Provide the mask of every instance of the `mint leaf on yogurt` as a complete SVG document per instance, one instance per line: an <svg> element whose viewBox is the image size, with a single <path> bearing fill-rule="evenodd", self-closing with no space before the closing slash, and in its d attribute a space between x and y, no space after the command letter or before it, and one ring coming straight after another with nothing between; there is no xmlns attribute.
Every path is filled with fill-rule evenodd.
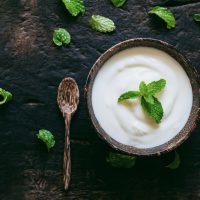
<svg viewBox="0 0 200 200"><path fill-rule="evenodd" d="M148 102L143 96L141 99L141 105L144 111L154 120L155 120L155 122L159 124L160 123L164 113L162 106L162 105L155 96L154 98L153 96L154 101L153 104Z"/></svg>
<svg viewBox="0 0 200 200"><path fill-rule="evenodd" d="M93 27L91 28L97 31L105 33L109 32L113 32L116 28L114 23L111 19L98 15L93 15L90 20L89 22L91 27Z"/></svg>
<svg viewBox="0 0 200 200"><path fill-rule="evenodd" d="M125 3L127 0L111 0L111 1L115 7L122 7Z"/></svg>
<svg viewBox="0 0 200 200"><path fill-rule="evenodd" d="M147 93L151 95L154 95L158 93L164 89L166 85L166 80L162 79L159 79L161 80L150 82L152 83L147 84L147 91L148 91Z"/></svg>
<svg viewBox="0 0 200 200"><path fill-rule="evenodd" d="M143 95L147 93L147 86L145 82L143 81L142 81L139 86L140 93Z"/></svg>
<svg viewBox="0 0 200 200"><path fill-rule="evenodd" d="M154 99L152 95L150 94L146 94L142 97L144 97L145 101L151 104L154 104Z"/></svg>
<svg viewBox="0 0 200 200"><path fill-rule="evenodd" d="M167 29L170 29L175 27L176 23L175 17L174 16L172 12L167 8L159 6L157 6L155 7L147 13L152 14L154 14L161 18L162 19L167 23Z"/></svg>
<svg viewBox="0 0 200 200"><path fill-rule="evenodd" d="M146 84L143 80L139 85L139 91L129 91L124 93L118 98L118 102L121 102L125 100L132 99L141 98L141 104L142 108L155 122L159 124L161 121L163 117L164 113L163 108L161 102L154 96L163 90L165 88L166 84L166 80L162 79L161 79L157 81L151 81L153 82Z"/></svg>
<svg viewBox="0 0 200 200"><path fill-rule="evenodd" d="M145 89L146 89L144 93L144 98L146 102L152 104L154 103L154 99L153 96L154 95L160 92L165 88L166 84L166 80L162 79L159 79L161 80L150 82L152 83L147 84Z"/></svg>
<svg viewBox="0 0 200 200"><path fill-rule="evenodd" d="M140 97L140 92L138 91L129 91L124 93L118 98L118 102L121 102L127 99L133 99L139 97Z"/></svg>
<svg viewBox="0 0 200 200"><path fill-rule="evenodd" d="M106 161L110 164L109 165L115 168L124 168L128 169L134 167L136 161L136 157L134 156L125 155L123 154L110 152L107 158L106 157Z"/></svg>

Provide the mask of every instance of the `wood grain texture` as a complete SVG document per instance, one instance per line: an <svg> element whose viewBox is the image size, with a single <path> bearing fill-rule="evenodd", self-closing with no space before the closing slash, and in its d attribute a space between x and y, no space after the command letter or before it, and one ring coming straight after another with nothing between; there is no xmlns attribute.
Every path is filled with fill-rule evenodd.
<svg viewBox="0 0 200 200"><path fill-rule="evenodd" d="M148 0L129 0L122 9L114 8L108 0L85 0L87 10L85 15L73 18L67 13L60 0L5 0L0 2L0 86L12 92L14 96L13 101L0 109L0 200L52 200L77 199L84 200L117 199L156 200L200 200L200 145L199 125L189 140L178 149L182 159L181 167L175 171L169 171L165 167L173 158L173 153L167 154L157 158L139 158L134 169L128 170L118 170L110 168L105 161L105 157L111 149L99 139L93 129L87 115L83 94L84 85L89 71L97 58L106 50L115 44L124 40L137 37L149 37L163 40L177 47L192 63L200 74L200 25L194 22L191 16L195 13L200 13L200 5L199 1L178 0L174 1ZM81 91L80 106L74 117L71 128L71 147L72 169L70 190L66 193L63 188L63 176L62 171L64 136L64 123L56 103L57 87L64 76L73 76L77 81ZM149 17L147 11L156 5L165 4L169 6L176 16L177 22L176 28L170 31L166 30L164 23L153 17ZM116 32L109 34L103 34L96 32L89 28L88 21L92 14L99 14L109 17L115 21L117 28ZM65 27L72 34L72 42L67 48L56 48L52 43L52 31L58 27ZM48 154L44 145L37 140L36 135L40 128L47 128L55 134L56 144L54 149Z"/></svg>
<svg viewBox="0 0 200 200"><path fill-rule="evenodd" d="M64 118L65 124L65 133L64 152L63 171L64 179L63 177L64 184L64 188L66 191L69 187L71 176L71 159L70 140L70 129L71 119L77 110L79 102L79 98L80 98L78 85L74 79L67 77L69 78L64 78L61 82L58 89L57 102L61 112Z"/></svg>

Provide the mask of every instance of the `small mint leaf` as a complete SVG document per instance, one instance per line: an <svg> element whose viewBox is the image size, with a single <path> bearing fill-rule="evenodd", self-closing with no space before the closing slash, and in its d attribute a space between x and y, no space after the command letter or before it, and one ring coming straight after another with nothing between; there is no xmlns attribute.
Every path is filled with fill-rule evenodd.
<svg viewBox="0 0 200 200"><path fill-rule="evenodd" d="M124 93L118 98L118 102L119 102L129 99L133 99L139 97L140 97L140 92L138 91L129 91Z"/></svg>
<svg viewBox="0 0 200 200"><path fill-rule="evenodd" d="M107 158L106 159L106 160L110 165L111 166L115 168L126 168L128 169L134 167L136 161L136 157L135 156L131 156L117 153L110 152Z"/></svg>
<svg viewBox="0 0 200 200"><path fill-rule="evenodd" d="M198 22L200 22L200 14L194 14L193 17L194 20Z"/></svg>
<svg viewBox="0 0 200 200"><path fill-rule="evenodd" d="M58 46L67 45L71 42L71 37L68 31L62 28L57 28L59 29L54 30L53 36L53 40L54 44Z"/></svg>
<svg viewBox="0 0 200 200"><path fill-rule="evenodd" d="M159 124L160 123L163 116L163 112L164 114L163 109L161 103L159 102L157 98L153 97L154 99L154 104L148 103L143 96L141 99L141 105L143 109L155 122Z"/></svg>
<svg viewBox="0 0 200 200"><path fill-rule="evenodd" d="M85 12L85 8L84 1L82 0L62 0L66 8L70 13L72 16L76 16L81 13L82 14L86 13Z"/></svg>
<svg viewBox="0 0 200 200"><path fill-rule="evenodd" d="M154 7L151 11L150 9L149 14L155 14L162 19L167 23L167 29L170 29L175 27L176 23L175 17L174 16L172 12L167 8L159 6Z"/></svg>
<svg viewBox="0 0 200 200"><path fill-rule="evenodd" d="M180 155L179 156L178 152L175 151L175 157L173 161L168 165L165 167L173 170L174 170L178 168L180 166L181 162Z"/></svg>
<svg viewBox="0 0 200 200"><path fill-rule="evenodd" d="M9 92L1 88L0 89L0 97L3 97L1 99L3 100L0 100L0 105L2 105L12 100L12 94Z"/></svg>
<svg viewBox="0 0 200 200"><path fill-rule="evenodd" d="M44 129L40 129L42 130L39 130L39 134L37 134L37 138L41 140L46 144L48 151L53 147L54 147L55 143L54 137L52 133L49 131Z"/></svg>
<svg viewBox="0 0 200 200"><path fill-rule="evenodd" d="M165 88L166 84L166 80L162 79L159 79L161 80L150 82L152 83L147 84L147 91L149 92L146 92L150 95L154 95L158 93Z"/></svg>
<svg viewBox="0 0 200 200"><path fill-rule="evenodd" d="M147 86L145 82L143 81L142 81L139 86L139 88L141 95L143 95L147 93Z"/></svg>
<svg viewBox="0 0 200 200"><path fill-rule="evenodd" d="M98 15L93 15L91 18L89 24L90 22L90 26L93 27L91 28L97 31L105 33L109 32L113 32L116 28L114 23L111 19Z"/></svg>

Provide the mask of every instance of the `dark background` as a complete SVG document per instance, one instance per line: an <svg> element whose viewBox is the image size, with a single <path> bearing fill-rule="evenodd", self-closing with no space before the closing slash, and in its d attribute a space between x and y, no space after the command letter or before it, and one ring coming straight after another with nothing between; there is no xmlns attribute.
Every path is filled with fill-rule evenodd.
<svg viewBox="0 0 200 200"><path fill-rule="evenodd" d="M180 168L174 171L169 170L163 167L173 160L174 152L158 157L138 158L136 165L133 169L125 170L111 169L105 161L106 156L111 149L102 141L98 138L88 118L84 101L83 89L89 71L97 58L107 49L123 40L139 37L149 37L163 40L177 47L192 63L200 73L200 25L192 20L193 13L200 13L200 1L170 0L128 0L124 7L120 9L113 7L109 0L85 0L86 10L85 16L71 17L60 0L0 0L0 87L11 91L15 97L12 102L0 108L0 200L41 200L84 199L111 199L116 200L120 199L153 200L183 200L188 199L193 200L200 199L200 138L199 131L199 126L194 133L178 150L182 160ZM63 158L64 124L56 103L57 89L59 82L66 76L73 76L77 81L81 92L80 105L77 113L73 119L71 130L72 156L72 176L71 185L68 193L64 192L63 187L62 163ZM99 14L113 19L117 28L113 34L104 34L93 31L88 25L88 20L92 14ZM155 17L150 17L147 12L155 5L169 6L175 15L177 22L176 28L168 31L164 22ZM68 47L56 48L52 43L52 31L58 27L64 27L71 33L72 41ZM55 134L56 144L54 149L48 154L45 146L35 137L40 128L46 128Z"/></svg>

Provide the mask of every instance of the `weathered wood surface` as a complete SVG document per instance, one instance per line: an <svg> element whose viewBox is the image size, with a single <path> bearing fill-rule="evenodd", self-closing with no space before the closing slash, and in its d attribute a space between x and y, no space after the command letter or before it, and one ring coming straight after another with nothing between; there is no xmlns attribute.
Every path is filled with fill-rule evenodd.
<svg viewBox="0 0 200 200"><path fill-rule="evenodd" d="M200 25L194 22L191 16L195 13L200 13L200 0L173 0L164 1L158 0L128 0L127 4L121 9L114 8L107 0L86 0L87 11L85 15L73 18L67 13L60 0L5 0L0 2L0 87L10 90L14 96L13 101L0 109L0 200L34 200L93 199L107 199L166 200L195 200L200 199L200 143L199 126L189 140L178 149L182 159L181 167L175 171L169 171L164 167L173 157L172 153L156 158L140 158L133 170L118 170L110 168L105 161L105 157L110 149L105 143L98 138L89 121L84 103L83 90L87 75L95 60L106 50L113 45L124 40L137 37L150 37L164 40L176 46L184 54L188 57L200 74ZM57 88L60 81L64 76L73 76L77 81L81 91L81 96L79 110L73 119L71 132L72 166L72 176L70 189L67 194L63 189L63 175L62 166L63 160L64 126L63 120L56 103ZM164 24L158 20L148 16L147 11L155 5L168 5L175 14L177 21L177 27L170 31L166 30ZM92 14L100 14L111 18L116 22L117 30L114 34L103 34L95 32L88 27L88 20ZM72 36L72 43L67 48L56 48L51 42L53 30L58 27L66 27ZM36 138L36 132L43 127L55 133L56 145L52 152L48 154L45 148Z"/></svg>

